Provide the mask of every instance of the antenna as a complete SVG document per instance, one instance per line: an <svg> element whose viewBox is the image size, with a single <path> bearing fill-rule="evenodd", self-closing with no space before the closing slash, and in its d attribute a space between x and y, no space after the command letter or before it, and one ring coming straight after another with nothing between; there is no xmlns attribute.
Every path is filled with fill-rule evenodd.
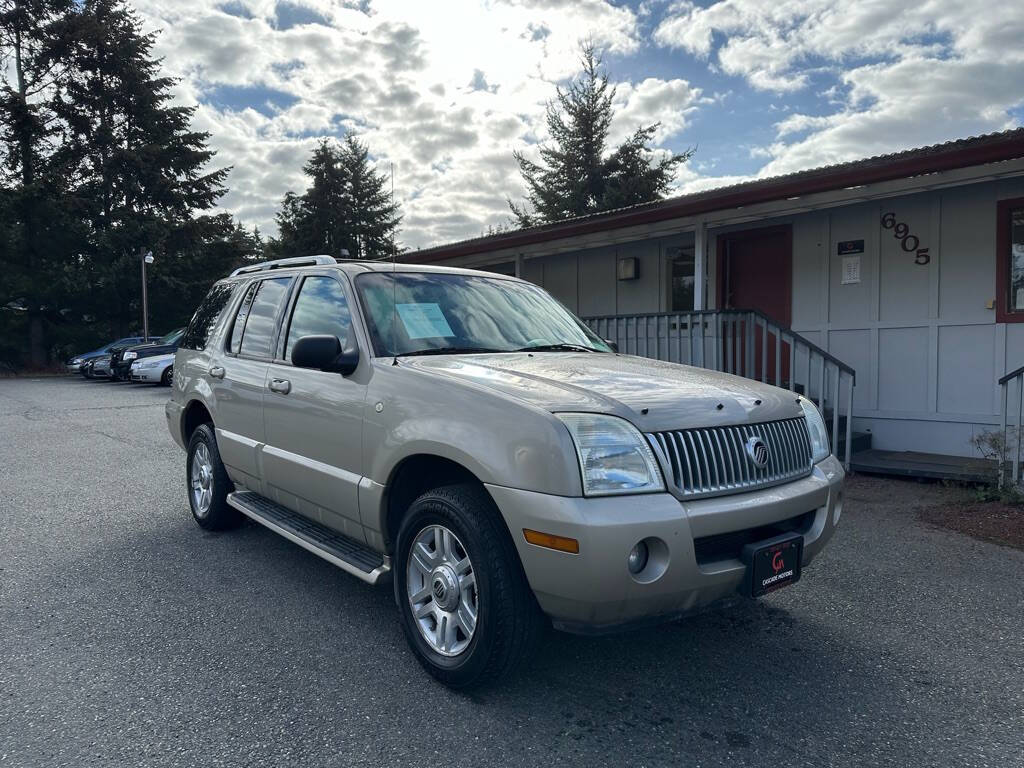
<svg viewBox="0 0 1024 768"><path fill-rule="evenodd" d="M397 324L398 320L397 305L397 288L396 259L397 255L395 244L394 226L391 227L391 249L393 296L393 314L391 334L392 336L392 349L394 356L392 366L398 366L397 349ZM393 161L389 163L390 169L391 191L391 215L394 216L394 166Z"/></svg>

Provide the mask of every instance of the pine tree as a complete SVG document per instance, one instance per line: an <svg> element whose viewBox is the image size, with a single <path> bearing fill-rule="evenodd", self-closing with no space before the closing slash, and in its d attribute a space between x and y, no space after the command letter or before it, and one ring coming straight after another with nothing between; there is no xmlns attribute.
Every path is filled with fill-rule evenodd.
<svg viewBox="0 0 1024 768"><path fill-rule="evenodd" d="M668 191L677 167L692 155L692 150L656 158L650 145L660 124L638 128L632 136L611 152L607 151L608 136L614 115L613 102L615 91L601 65L601 60L592 43L582 48L582 74L564 90L558 87L555 99L546 106L546 117L551 143L540 147L540 163L534 163L517 150L514 155L527 188L527 204L508 203L520 227L550 222L663 198Z"/></svg>
<svg viewBox="0 0 1024 768"><path fill-rule="evenodd" d="M398 205L392 204L386 177L374 169L370 161L368 148L350 133L340 146L325 139L318 144L302 171L311 179L310 187L301 196L289 191L283 198L281 208L276 217L280 237L268 243L268 254L277 257L324 253L340 258L346 250L350 258L381 259L391 255L392 241L400 220Z"/></svg>
<svg viewBox="0 0 1024 768"><path fill-rule="evenodd" d="M376 171L370 163L368 149L354 134L348 134L341 150L341 162L348 184L348 202L349 220L348 239L350 243L348 250L353 258L364 259L383 259L392 255L393 239L400 221L397 204L393 203L386 176Z"/></svg>
<svg viewBox="0 0 1024 768"><path fill-rule="evenodd" d="M24 313L28 334L29 361L36 367L46 364L49 350L48 333L59 299L62 272L73 247L74 226L68 220L62 200L66 182L52 160L52 145L59 140L59 126L53 117L60 85L65 73L61 60L67 48L74 7L70 0L1 0L0 7L0 181L5 188L2 196L3 248L0 252L0 268L4 276L0 293L0 306L15 305Z"/></svg>
<svg viewBox="0 0 1024 768"><path fill-rule="evenodd" d="M99 287L94 296L98 305L110 310L117 333L138 325L141 292L137 267L140 252L153 251L157 265L172 264L168 243L193 229L193 215L211 207L223 193L228 169L204 170L214 153L207 147L208 134L191 130L190 124L195 109L172 104L173 79L161 75L159 62L151 55L156 33L144 33L136 14L120 0L85 0L79 11L75 42L66 60L71 73L63 87L63 97L54 111L65 127L64 141L53 157L67 177L75 180L73 191L79 214L90 230L84 278Z"/></svg>

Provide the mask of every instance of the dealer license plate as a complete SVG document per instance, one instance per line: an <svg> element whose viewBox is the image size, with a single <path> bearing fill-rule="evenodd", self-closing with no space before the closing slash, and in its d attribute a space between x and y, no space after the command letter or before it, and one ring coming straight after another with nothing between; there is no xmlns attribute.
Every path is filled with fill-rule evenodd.
<svg viewBox="0 0 1024 768"><path fill-rule="evenodd" d="M803 543L803 536L799 534L784 534L771 539L747 545L744 549L744 561L748 564L749 594L753 597L760 596L797 582L800 578Z"/></svg>

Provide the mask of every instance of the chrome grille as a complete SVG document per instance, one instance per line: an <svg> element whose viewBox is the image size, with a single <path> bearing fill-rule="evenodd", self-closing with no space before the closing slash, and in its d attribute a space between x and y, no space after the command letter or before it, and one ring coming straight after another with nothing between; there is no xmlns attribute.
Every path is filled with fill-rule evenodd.
<svg viewBox="0 0 1024 768"><path fill-rule="evenodd" d="M805 419L799 418L754 424L659 432L647 435L659 450L664 460L663 466L670 470L672 484L685 497L720 495L775 485L805 476L811 472L811 449ZM759 468L747 454L746 443L753 437L759 437L769 449L767 465Z"/></svg>

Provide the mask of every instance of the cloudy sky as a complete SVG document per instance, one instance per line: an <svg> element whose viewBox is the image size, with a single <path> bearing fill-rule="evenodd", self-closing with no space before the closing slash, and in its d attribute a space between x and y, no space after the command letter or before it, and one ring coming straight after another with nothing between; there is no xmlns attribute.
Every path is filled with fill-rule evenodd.
<svg viewBox="0 0 1024 768"><path fill-rule="evenodd" d="M219 164L234 166L222 206L246 224L274 234L273 217L284 191L305 189L300 167L318 138L358 131L383 171L394 165L396 196L405 211L401 242L413 248L467 238L509 220L506 199L523 193L511 151L532 151L545 138L544 103L578 68L578 42L589 37L605 50L606 67L617 86L616 139L640 125L660 120L659 147L670 150L698 149L676 181L682 192L1015 127L1024 119L1024 3L1001 0L727 0L716 2L561 0L134 0L147 29L161 29L157 51L172 74L180 77L179 99L197 105L196 126L211 133Z"/></svg>

